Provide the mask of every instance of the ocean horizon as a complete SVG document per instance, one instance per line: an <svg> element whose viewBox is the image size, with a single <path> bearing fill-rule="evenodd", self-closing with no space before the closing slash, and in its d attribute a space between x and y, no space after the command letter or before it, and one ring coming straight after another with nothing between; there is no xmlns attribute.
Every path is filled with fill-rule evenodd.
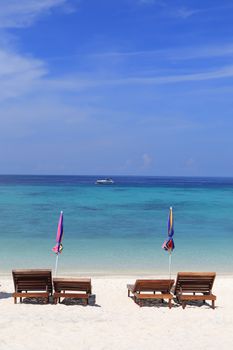
<svg viewBox="0 0 233 350"><path fill-rule="evenodd" d="M174 236L175 248L172 254L172 273L175 274L179 271L215 271L222 274L232 273L233 259L231 248L233 241L233 178L223 177L113 176L114 185L95 185L96 178L107 177L103 175L91 176L59 175L0 175L0 207L1 211L0 230L0 242L1 272L7 274L14 268L55 268L55 255L52 251L55 241L58 221L61 209L64 213L64 224L63 251L59 258L58 273L103 275L148 274L160 275L168 273L168 253L162 249L162 245L167 236L167 220L170 206L173 206L175 232Z"/></svg>

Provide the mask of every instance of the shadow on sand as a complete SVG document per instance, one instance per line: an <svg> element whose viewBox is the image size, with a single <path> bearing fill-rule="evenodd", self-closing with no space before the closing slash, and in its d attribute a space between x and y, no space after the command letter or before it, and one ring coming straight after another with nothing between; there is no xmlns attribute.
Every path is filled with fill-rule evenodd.
<svg viewBox="0 0 233 350"><path fill-rule="evenodd" d="M77 305L86 306L81 299L71 298L66 298L62 300L60 304L67 305L65 306ZM100 305L96 304L96 296L97 295L93 294L88 298L88 305L90 306L97 307L101 307Z"/></svg>
<svg viewBox="0 0 233 350"><path fill-rule="evenodd" d="M7 299L12 297L12 293L2 292L0 292L0 299Z"/></svg>
<svg viewBox="0 0 233 350"><path fill-rule="evenodd" d="M138 304L140 303L134 302L139 306L143 307L147 307L164 308L169 308L169 306L168 302L164 301L163 300L163 303L161 299L152 300L144 299L140 299L141 305ZM172 308L176 308L180 306L179 305L174 303L172 303ZM132 301L134 301L134 297L131 296Z"/></svg>
<svg viewBox="0 0 233 350"><path fill-rule="evenodd" d="M33 298L24 298L21 303L24 304L47 305L48 305L47 300L46 298L35 298L31 297ZM81 299L71 298L64 298L61 302L60 304L68 306L77 305L82 306L86 306ZM101 307L100 305L96 304L96 294L95 296L94 294L90 296L88 300L88 305L91 306L97 307ZM53 297L50 297L49 302L49 304L53 304ZM12 296L10 293L10 297Z"/></svg>

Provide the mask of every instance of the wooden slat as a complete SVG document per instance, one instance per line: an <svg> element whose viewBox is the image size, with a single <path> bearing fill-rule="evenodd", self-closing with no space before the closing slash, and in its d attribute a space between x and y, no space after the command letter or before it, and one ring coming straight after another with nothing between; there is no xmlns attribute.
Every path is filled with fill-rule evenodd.
<svg viewBox="0 0 233 350"><path fill-rule="evenodd" d="M49 298L49 293L43 292L45 293L38 293L40 292L32 293L18 293L14 292L16 293L12 293L12 296L16 298L18 297L19 298Z"/></svg>
<svg viewBox="0 0 233 350"><path fill-rule="evenodd" d="M165 280L159 279L161 280L136 280L134 287L134 292L156 291L165 292L165 293L170 291L173 284L174 284L174 280L169 280L163 279Z"/></svg>
<svg viewBox="0 0 233 350"><path fill-rule="evenodd" d="M91 294L91 288L92 290L91 283L91 279L71 278L54 278L53 281L54 288L55 292L68 291L84 291L87 293Z"/></svg>
<svg viewBox="0 0 233 350"><path fill-rule="evenodd" d="M135 297L139 299L173 299L173 295L169 293L170 294L160 294L162 293L156 294L150 294L134 293Z"/></svg>
<svg viewBox="0 0 233 350"><path fill-rule="evenodd" d="M14 297L14 301L15 305L17 302L17 298L20 298L20 303L22 300L22 298L45 298L47 301L48 304L49 300L49 293L47 292L41 292L43 293L35 292L32 293L31 291L30 293L22 292L18 293L16 292L12 294L13 299Z"/></svg>
<svg viewBox="0 0 233 350"><path fill-rule="evenodd" d="M54 291L55 289L54 296L54 301L56 305L58 299L63 298L69 298L84 299L86 300L86 304L88 303L88 299L91 293L92 289L91 283L91 279L83 278L55 278L53 279ZM77 293L72 293L75 291Z"/></svg>
<svg viewBox="0 0 233 350"><path fill-rule="evenodd" d="M12 273L15 289L14 298L17 303L17 297L23 298L24 297L29 297L29 294L33 297L38 298L36 297L41 297L42 294L45 297L50 294L52 294L52 274L51 270L45 269L24 269L20 270L13 270ZM28 291L29 293L24 293Z"/></svg>
<svg viewBox="0 0 233 350"><path fill-rule="evenodd" d="M193 273L185 272L179 272L177 276L177 279L174 293L177 294L181 292L191 292L189 293L196 292L200 292L211 293L211 292L216 274L212 272L191 272Z"/></svg>
<svg viewBox="0 0 233 350"><path fill-rule="evenodd" d="M216 296L212 294L208 295L180 295L179 298L181 301L184 300L190 301L193 300L216 300Z"/></svg>
<svg viewBox="0 0 233 350"><path fill-rule="evenodd" d="M216 274L215 272L178 272L177 279L174 292L178 300L182 302L183 309L186 305L185 301L198 300L212 300L212 306L214 309L214 302L217 298L212 293L212 289Z"/></svg>
<svg viewBox="0 0 233 350"><path fill-rule="evenodd" d="M54 298L71 298L84 299L88 299L89 295L90 294L78 293L74 293L60 292L62 293L55 292L54 294Z"/></svg>
<svg viewBox="0 0 233 350"><path fill-rule="evenodd" d="M174 283L174 280L165 280L167 279L153 280L144 279L142 280L136 280L135 284L133 285L131 284L127 285L128 292L128 296L130 296L130 292L133 293L135 301L145 299L163 299L161 300L168 299L169 301L169 309L172 306L171 301L173 299L173 295L170 292L171 289ZM141 300L139 304L141 307L142 305Z"/></svg>

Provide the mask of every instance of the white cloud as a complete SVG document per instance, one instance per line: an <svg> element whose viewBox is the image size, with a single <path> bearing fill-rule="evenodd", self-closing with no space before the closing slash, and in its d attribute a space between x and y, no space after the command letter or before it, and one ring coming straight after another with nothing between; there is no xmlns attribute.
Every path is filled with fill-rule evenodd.
<svg viewBox="0 0 233 350"><path fill-rule="evenodd" d="M69 2L66 0L6 0L0 0L0 28L7 28L22 27L31 25L38 16L49 11L58 6L64 5Z"/></svg>
<svg viewBox="0 0 233 350"><path fill-rule="evenodd" d="M228 44L214 45L210 46L198 47L193 47L187 48L183 50L177 50L172 53L171 51L170 55L170 58L175 59L183 60L203 58L207 58L224 57L233 56L233 43Z"/></svg>
<svg viewBox="0 0 233 350"><path fill-rule="evenodd" d="M146 85L159 85L179 83L192 82L205 81L217 79L228 78L233 78L233 65L229 66L225 66L215 70L204 72L200 72L190 73L179 75L170 75L146 77L140 76L129 77L114 79L101 79L97 76L95 80L92 75L92 77L79 77L78 75L75 77L63 77L55 79L51 79L46 82L46 87L49 89L57 90L78 91L86 89L94 88L100 86L107 86Z"/></svg>
<svg viewBox="0 0 233 350"><path fill-rule="evenodd" d="M200 12L200 10L196 9L190 9L183 7L181 8L180 8L173 13L173 14L175 17L179 17L185 19L186 19Z"/></svg>
<svg viewBox="0 0 233 350"><path fill-rule="evenodd" d="M41 76L41 72L44 70L42 61L34 59L35 58L24 57L18 54L12 52L8 52L5 50L1 50L0 48L0 79L5 77L8 76L14 76L20 74L24 74L30 71L39 71Z"/></svg>
<svg viewBox="0 0 233 350"><path fill-rule="evenodd" d="M123 58L128 59L126 58L132 59L133 57L137 58L150 58L148 57L166 60L186 60L207 58L224 57L233 56L233 44L231 43L226 44L190 47L181 48L169 50L169 49L154 50L150 50L144 51L143 50L137 51L124 51L126 52L118 51L113 51L98 53L89 54L85 55L90 58L90 57L97 58L108 58L112 57ZM63 58L61 55L61 59Z"/></svg>
<svg viewBox="0 0 233 350"><path fill-rule="evenodd" d="M28 55L16 52L14 48L14 40L9 40L10 29L13 28L28 26L32 24L41 15L47 13L56 7L61 6L69 6L69 0L0 0L0 27L1 31L0 48L0 85L1 83L0 98L1 101L8 98L17 97L30 91L38 85L43 84L43 79L47 73L47 65L42 60L36 59Z"/></svg>
<svg viewBox="0 0 233 350"><path fill-rule="evenodd" d="M32 58L23 56L16 53L0 49L0 82L1 86L0 95L0 101L10 97L16 97L26 92L31 90L33 86L40 81L44 77L47 72L46 66L42 61Z"/></svg>
<svg viewBox="0 0 233 350"><path fill-rule="evenodd" d="M107 79L92 74L92 76L79 75L77 74L73 76L63 76L55 78L49 78L47 66L42 60L38 60L28 56L24 56L14 52L0 49L0 85L1 83L0 98L1 101L10 97L17 97L29 92L35 92L36 90L47 91L51 93L70 91L74 92L96 88L100 86L128 86L159 85L180 83L204 81L227 78L233 78L233 65L222 67L218 69L208 71L182 74L150 76L138 76Z"/></svg>
<svg viewBox="0 0 233 350"><path fill-rule="evenodd" d="M63 91L77 91L94 88L101 86L153 85L158 85L201 81L233 77L233 65L221 67L217 69L197 72L188 72L184 74L153 75L146 72L142 75L106 79L105 77L92 74L92 76L74 74L73 76L62 76L55 78L49 78L47 66L42 60L38 60L30 56L22 55L11 50L3 49L0 43L0 81L1 85L0 100L3 100L9 97L16 97L28 92L36 88L52 92ZM14 0L4 1L0 0L1 11L0 14L0 26L11 27L31 24L37 17L37 16L58 6L71 4L69 0ZM228 55L233 55L233 44L229 44L202 48L188 48L177 50L140 51L130 52L112 52L100 54L101 57L114 55L125 56L137 56L156 55L162 58L166 56L172 59L185 59L203 57L214 57ZM95 54L91 55L95 58Z"/></svg>
<svg viewBox="0 0 233 350"><path fill-rule="evenodd" d="M138 0L138 4L145 5L153 5L155 4L167 10L162 14L169 17L173 17L185 19L190 17L198 13L207 11L205 8L205 10L186 8L188 7L179 7L181 8L174 7L169 4L166 1L162 0Z"/></svg>

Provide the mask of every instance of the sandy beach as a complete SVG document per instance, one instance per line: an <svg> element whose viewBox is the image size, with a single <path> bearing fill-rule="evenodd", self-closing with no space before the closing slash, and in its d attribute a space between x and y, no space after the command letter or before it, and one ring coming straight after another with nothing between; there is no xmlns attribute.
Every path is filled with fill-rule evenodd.
<svg viewBox="0 0 233 350"><path fill-rule="evenodd" d="M200 306L188 305L185 310L176 305L171 309L157 302L150 306L139 307L127 295L126 284L134 281L136 277L113 277L109 276L101 277L92 277L93 295L90 301L91 305L85 306L70 303L55 305L51 304L47 305L35 303L24 303L15 305L11 296L13 289L13 284L10 276L1 276L0 308L1 312L0 323L0 350L41 349L80 349L84 350L89 349L97 350L102 349L169 349L213 349L229 350L233 348L233 304L231 298L233 291L233 276L217 276L213 291L217 296L216 308L214 311L206 305Z"/></svg>

